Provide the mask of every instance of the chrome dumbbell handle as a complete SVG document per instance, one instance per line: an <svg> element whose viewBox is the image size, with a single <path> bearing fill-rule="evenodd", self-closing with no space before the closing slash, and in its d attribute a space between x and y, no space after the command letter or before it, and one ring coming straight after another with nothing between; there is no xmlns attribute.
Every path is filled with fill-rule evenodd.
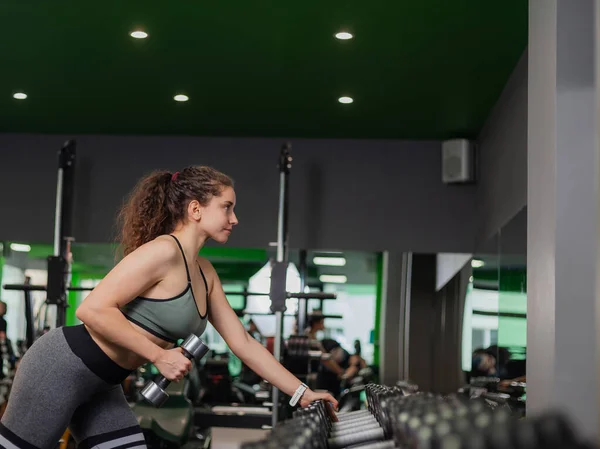
<svg viewBox="0 0 600 449"><path fill-rule="evenodd" d="M160 374L156 382L150 382L142 389L141 394L144 399L156 407L162 407L169 397L168 393L165 391L170 384L172 382ZM202 358L209 350L209 349L200 338L192 334L182 343L183 355L190 360Z"/></svg>

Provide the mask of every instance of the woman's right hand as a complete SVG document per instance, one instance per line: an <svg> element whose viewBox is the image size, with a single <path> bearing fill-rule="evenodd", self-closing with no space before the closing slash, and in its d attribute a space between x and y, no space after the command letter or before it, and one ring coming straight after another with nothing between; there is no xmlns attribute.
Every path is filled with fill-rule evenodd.
<svg viewBox="0 0 600 449"><path fill-rule="evenodd" d="M181 381L187 373L192 369L192 362L184 356L182 348L178 347L167 350L163 350L157 359L153 363L163 376L170 381Z"/></svg>

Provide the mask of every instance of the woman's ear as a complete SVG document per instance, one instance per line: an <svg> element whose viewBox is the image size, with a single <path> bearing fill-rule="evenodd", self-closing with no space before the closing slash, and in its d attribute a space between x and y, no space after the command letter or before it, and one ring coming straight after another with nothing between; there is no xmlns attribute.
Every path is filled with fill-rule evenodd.
<svg viewBox="0 0 600 449"><path fill-rule="evenodd" d="M202 213L203 209L200 203L196 200L193 200L189 203L188 208L188 215L193 219L197 221L201 221Z"/></svg>

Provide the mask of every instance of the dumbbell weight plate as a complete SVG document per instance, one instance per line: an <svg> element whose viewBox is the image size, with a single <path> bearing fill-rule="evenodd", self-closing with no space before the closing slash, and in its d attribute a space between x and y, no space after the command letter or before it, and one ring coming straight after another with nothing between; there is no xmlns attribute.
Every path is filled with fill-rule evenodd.
<svg viewBox="0 0 600 449"><path fill-rule="evenodd" d="M154 382L150 382L141 390L141 394L143 398L158 408L162 407L169 397L165 390L164 390L158 385Z"/></svg>

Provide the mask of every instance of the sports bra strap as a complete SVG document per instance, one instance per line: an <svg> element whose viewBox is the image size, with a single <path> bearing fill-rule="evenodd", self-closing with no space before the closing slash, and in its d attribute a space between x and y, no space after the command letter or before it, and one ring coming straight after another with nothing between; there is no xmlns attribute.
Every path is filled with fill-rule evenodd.
<svg viewBox="0 0 600 449"><path fill-rule="evenodd" d="M189 270L183 249L179 241L174 235L169 235L172 237L173 237L177 244L182 254L186 270L188 284L191 284L191 279Z"/></svg>

